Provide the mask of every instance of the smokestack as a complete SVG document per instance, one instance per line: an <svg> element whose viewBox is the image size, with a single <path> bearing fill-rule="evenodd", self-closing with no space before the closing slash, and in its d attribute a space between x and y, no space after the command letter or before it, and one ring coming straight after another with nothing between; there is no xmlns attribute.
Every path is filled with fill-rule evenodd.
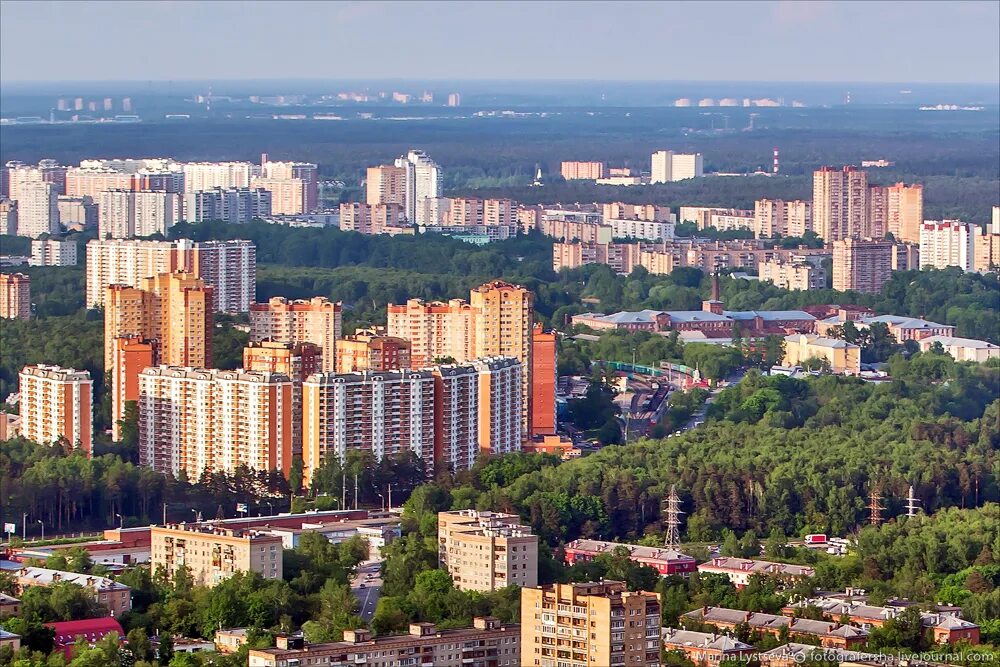
<svg viewBox="0 0 1000 667"><path fill-rule="evenodd" d="M720 289L718 271L712 273L711 300L716 301L720 301Z"/></svg>

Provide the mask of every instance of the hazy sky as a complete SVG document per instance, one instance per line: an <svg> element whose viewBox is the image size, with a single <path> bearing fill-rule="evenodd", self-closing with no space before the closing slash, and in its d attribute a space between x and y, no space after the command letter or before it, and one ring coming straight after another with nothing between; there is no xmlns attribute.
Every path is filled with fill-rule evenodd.
<svg viewBox="0 0 1000 667"><path fill-rule="evenodd" d="M973 2L825 2L802 0L767 2L418 2L173 1L119 2L4 0L0 4L0 79L6 81L250 79L260 78L376 79L383 78L447 79L755 80L941 82L1000 82L1000 2L988 0Z"/></svg>

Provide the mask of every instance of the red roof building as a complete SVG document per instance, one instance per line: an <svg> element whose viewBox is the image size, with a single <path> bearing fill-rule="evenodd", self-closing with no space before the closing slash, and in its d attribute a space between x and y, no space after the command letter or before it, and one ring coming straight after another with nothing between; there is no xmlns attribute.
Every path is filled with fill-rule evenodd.
<svg viewBox="0 0 1000 667"><path fill-rule="evenodd" d="M78 637L91 646L112 632L118 633L119 639L124 642L125 634L122 627L118 621L111 617L99 618L73 621L50 623L44 624L54 630L54 649L62 651L68 660L71 656Z"/></svg>
<svg viewBox="0 0 1000 667"><path fill-rule="evenodd" d="M687 577L697 568L695 559L676 550L664 547L651 547L585 539L578 539L565 545L565 562L570 566L579 562L588 562L603 554L611 555L619 546L629 550L629 559L641 565L646 565L658 571L661 576L677 575Z"/></svg>

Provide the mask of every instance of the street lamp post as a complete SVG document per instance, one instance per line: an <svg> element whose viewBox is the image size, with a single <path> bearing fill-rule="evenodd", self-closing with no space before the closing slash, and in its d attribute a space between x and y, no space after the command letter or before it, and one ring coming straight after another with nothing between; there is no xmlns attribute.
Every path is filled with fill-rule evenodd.
<svg viewBox="0 0 1000 667"><path fill-rule="evenodd" d="M41 540L44 541L45 537L45 526L44 522L40 519L36 522L41 525Z"/></svg>
<svg viewBox="0 0 1000 667"><path fill-rule="evenodd" d="M123 529L124 520L122 515L120 513L116 513L115 516L119 519L120 523L120 529Z"/></svg>
<svg viewBox="0 0 1000 667"><path fill-rule="evenodd" d="M29 513L25 512L22 515L22 541L26 540L26 519Z"/></svg>
<svg viewBox="0 0 1000 667"><path fill-rule="evenodd" d="M380 497L381 501L381 510L385 512L385 498L381 492L377 492L377 495Z"/></svg>

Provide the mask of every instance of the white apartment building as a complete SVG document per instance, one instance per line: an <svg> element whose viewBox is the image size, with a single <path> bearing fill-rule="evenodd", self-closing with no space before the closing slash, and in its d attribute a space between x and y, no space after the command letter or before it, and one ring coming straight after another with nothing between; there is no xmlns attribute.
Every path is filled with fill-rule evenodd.
<svg viewBox="0 0 1000 667"><path fill-rule="evenodd" d="M190 480L197 480L205 470L233 473L241 464L259 471L277 470L287 474L290 469L292 453L292 382L286 375L255 371L229 371L159 366L145 369L139 373L139 442L140 464L176 476L183 471Z"/></svg>
<svg viewBox="0 0 1000 667"><path fill-rule="evenodd" d="M678 153L668 150L660 150L651 155L651 177L650 182L653 184L679 181L703 176L703 155L699 153L687 154Z"/></svg>
<svg viewBox="0 0 1000 667"><path fill-rule="evenodd" d="M19 185L17 204L17 235L32 238L36 238L43 234L58 234L61 230L58 205L58 192L56 184L40 181L28 181Z"/></svg>
<svg viewBox="0 0 1000 667"><path fill-rule="evenodd" d="M215 188L211 190L183 194L183 219L188 222L221 221L231 224L246 224L257 218L264 218L272 215L272 193L262 188L253 189L247 188Z"/></svg>
<svg viewBox="0 0 1000 667"><path fill-rule="evenodd" d="M679 219L683 222L694 222L699 230L710 227L723 231L737 229L754 229L755 223L755 211L740 209L721 209L712 207L684 206L679 209Z"/></svg>
<svg viewBox="0 0 1000 667"><path fill-rule="evenodd" d="M190 272L213 287L213 301L217 312L247 312L254 300L256 285L256 246L249 240L193 242L185 239L173 241L153 241L114 239L88 241L86 269L86 306L91 307L103 307L107 285L118 284L139 287L143 278L180 270Z"/></svg>
<svg viewBox="0 0 1000 667"><path fill-rule="evenodd" d="M112 190L101 192L99 200L99 238L104 239L112 238L125 239L150 236L156 234L166 235L171 227L182 220L183 214L182 208L183 202L181 195L173 192Z"/></svg>
<svg viewBox="0 0 1000 667"><path fill-rule="evenodd" d="M202 162L183 164L184 182L184 192L194 192L208 190L215 188L245 188L250 187L251 180L260 173L260 166L247 162Z"/></svg>
<svg viewBox="0 0 1000 667"><path fill-rule="evenodd" d="M499 455L520 451L525 436L523 419L525 395L523 389L524 379L527 369L518 359L511 357L488 357L475 360L471 363L479 374L479 451L493 455Z"/></svg>
<svg viewBox="0 0 1000 667"><path fill-rule="evenodd" d="M425 199L441 197L442 188L440 167L422 151L410 150L406 157L396 158L395 167L401 167L406 169L405 213L408 221L420 225L433 224L426 219L425 207L421 204Z"/></svg>
<svg viewBox="0 0 1000 667"><path fill-rule="evenodd" d="M612 234L614 238L631 238L655 241L664 241L673 239L675 226L673 222L640 220L634 219L609 219L604 222L612 228Z"/></svg>
<svg viewBox="0 0 1000 667"><path fill-rule="evenodd" d="M803 200L784 200L760 199L755 202L754 217L752 227L756 236L760 238L772 238L776 236L789 237L803 237L806 231L812 231L812 202Z"/></svg>
<svg viewBox="0 0 1000 667"><path fill-rule="evenodd" d="M920 247L919 251L920 269L956 266L965 271L974 271L975 242L982 232L980 226L953 220L925 221L920 227Z"/></svg>
<svg viewBox="0 0 1000 667"><path fill-rule="evenodd" d="M28 265L35 266L75 266L78 262L76 241L49 239L43 240L37 239L32 241L32 255Z"/></svg>
<svg viewBox="0 0 1000 667"><path fill-rule="evenodd" d="M704 175L703 168L703 157L701 153L695 153L693 154L674 154L671 161L672 165L671 170L671 175L672 181L678 181L701 177Z"/></svg>

